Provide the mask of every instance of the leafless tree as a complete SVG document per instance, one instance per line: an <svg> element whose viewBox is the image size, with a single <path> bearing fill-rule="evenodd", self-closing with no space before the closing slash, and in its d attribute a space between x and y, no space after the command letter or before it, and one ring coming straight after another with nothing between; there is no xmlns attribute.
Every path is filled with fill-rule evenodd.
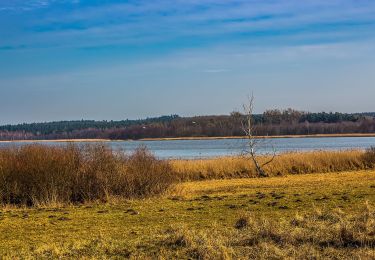
<svg viewBox="0 0 375 260"><path fill-rule="evenodd" d="M260 163L259 158L258 149L266 149L269 144L269 140L264 137L256 137L255 132L256 131L255 126L253 113L254 103L254 98L253 94L248 97L248 102L243 105L244 115L242 123L242 129L246 135L247 141L246 146L244 150L244 154L249 155L254 164L256 168L257 173L260 177L264 177L268 176L267 172L264 170L264 166L268 165L275 159L276 155L276 150L272 145L272 153L263 153L262 155L269 159L262 163Z"/></svg>

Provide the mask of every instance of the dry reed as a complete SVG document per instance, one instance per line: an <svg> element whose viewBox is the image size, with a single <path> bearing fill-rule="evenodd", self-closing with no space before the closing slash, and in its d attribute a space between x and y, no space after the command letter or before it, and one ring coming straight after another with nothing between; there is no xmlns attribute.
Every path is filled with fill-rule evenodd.
<svg viewBox="0 0 375 260"><path fill-rule="evenodd" d="M370 162L375 159L375 153L370 155L370 151L365 152L358 150L351 150L349 151L320 151L297 153L284 153L277 156L273 162L265 167L265 170L269 176L275 176L293 174L320 173L335 172L367 169L374 167L375 163ZM253 163L250 158L242 156L236 157L225 157L210 159L186 160L171 160L171 165L178 178L183 181L188 180L218 179L231 178L258 177ZM264 161L268 158L262 157L259 161Z"/></svg>

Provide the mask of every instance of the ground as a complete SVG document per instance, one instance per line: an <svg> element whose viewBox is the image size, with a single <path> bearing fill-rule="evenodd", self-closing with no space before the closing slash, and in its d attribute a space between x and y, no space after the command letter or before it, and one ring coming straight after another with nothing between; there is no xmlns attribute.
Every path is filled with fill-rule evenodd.
<svg viewBox="0 0 375 260"><path fill-rule="evenodd" d="M31 257L60 257L119 258L148 256L153 258L161 254L179 256L178 248L164 246L170 230L184 228L190 230L225 232L235 229L235 224L239 217L245 213L277 219L290 219L298 213L310 212L312 208L332 209L339 208L344 212L356 213L362 209L366 201L375 203L375 171L370 171L301 175L255 179L241 179L205 181L181 183L166 195L157 198L107 203L98 203L76 206L63 206L51 208L23 208L5 207L0 210L0 255L11 258L16 257L24 258Z"/></svg>

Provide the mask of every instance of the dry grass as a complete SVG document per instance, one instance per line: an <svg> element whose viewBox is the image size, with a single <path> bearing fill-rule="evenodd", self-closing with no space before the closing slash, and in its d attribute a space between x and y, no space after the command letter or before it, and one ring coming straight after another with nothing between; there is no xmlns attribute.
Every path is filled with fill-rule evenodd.
<svg viewBox="0 0 375 260"><path fill-rule="evenodd" d="M313 201L326 204L330 202L337 205L338 201L332 201L332 198L327 200L322 198L333 196L340 200L350 202L350 200L344 200L339 196L347 196L360 191L367 195L358 195L359 198L374 194L375 182L375 170L370 171L358 171L335 173L323 173L303 175L289 175L282 177L256 178L244 178L232 179L210 180L184 182L178 185L172 190L170 195L187 199L194 199L196 196L231 195L235 194L239 196L246 195L244 198L248 197L249 193L253 193L253 199L258 201L269 202L275 201L271 193L277 192L281 194L287 191L292 194L296 194L296 196L292 195L289 202L292 202L297 199ZM259 191L264 194L268 192L267 196L263 198L258 196ZM301 194L305 194L303 198ZM304 206L305 204L299 205Z"/></svg>
<svg viewBox="0 0 375 260"><path fill-rule="evenodd" d="M6 148L0 150L0 203L32 206L37 205L54 205L64 203L79 203L96 200L107 201L112 197L131 198L146 197L164 192L174 181L169 164L156 158L144 148L140 148L130 155L118 155L106 146L100 145L91 145L80 147L73 145L54 147L39 145L28 145L17 148Z"/></svg>
<svg viewBox="0 0 375 260"><path fill-rule="evenodd" d="M363 155L363 160L364 160L366 165L371 168L375 166L375 147L371 147L366 150L366 151Z"/></svg>
<svg viewBox="0 0 375 260"><path fill-rule="evenodd" d="M170 257L170 253L169 250L174 251L182 251L184 256L191 259L233 259L234 250L230 248L230 240L224 237L222 233L218 232L214 227L209 233L201 231L192 230L186 227L181 227L174 229L172 228L166 231L167 237L161 244L167 248L165 250L166 258ZM161 254L163 254L163 250L161 250Z"/></svg>
<svg viewBox="0 0 375 260"><path fill-rule="evenodd" d="M373 167L375 163L369 163L375 156L366 152L355 150L350 151L319 151L299 153L286 153L278 155L273 162L265 167L266 172L271 176L280 176L292 174L321 173L361 170ZM171 164L172 168L180 180L192 180L215 179L253 177L257 177L255 168L250 158L244 157L221 157L223 158L192 160L171 160ZM267 158L261 158L261 161L265 161Z"/></svg>
<svg viewBox="0 0 375 260"><path fill-rule="evenodd" d="M229 228L225 231L218 232L213 227L211 232L194 231L184 228L179 228L169 231L169 235L162 245L167 248L163 252L174 251L179 251L188 258L197 259L345 259L373 259L375 255L375 210L367 203L361 212L353 215L345 213L338 208L333 210L325 210L315 209L302 215L298 214L290 220L278 219L262 216L258 216L248 213L237 220L233 228Z"/></svg>
<svg viewBox="0 0 375 260"><path fill-rule="evenodd" d="M0 258L7 259L134 259L329 259L374 259L375 251L371 246L374 214L375 188L375 171L290 175L283 177L231 179L198 181L176 184L187 192L182 196L171 195L140 199L123 200L119 203L92 203L54 207L33 208L9 206L0 209ZM364 207L366 200L370 202L371 207Z"/></svg>

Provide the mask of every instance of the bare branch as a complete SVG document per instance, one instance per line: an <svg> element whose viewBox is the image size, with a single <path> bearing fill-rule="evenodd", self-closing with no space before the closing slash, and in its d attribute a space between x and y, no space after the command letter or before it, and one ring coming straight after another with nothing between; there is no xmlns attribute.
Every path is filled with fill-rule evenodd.
<svg viewBox="0 0 375 260"><path fill-rule="evenodd" d="M264 165L263 163L261 167L263 167L271 163L276 157L276 153L274 152L271 159L264 163Z"/></svg>
<svg viewBox="0 0 375 260"><path fill-rule="evenodd" d="M254 136L255 132L255 125L253 116L254 100L254 95L252 94L248 98L248 104L243 104L243 108L245 117L241 122L241 127L248 140L246 147L243 152L244 155L249 155L254 163L257 172L260 177L265 177L269 175L263 170L263 167L271 163L275 159L276 155L276 151L273 146L273 151L272 158L261 165L258 161L258 148L270 142L264 138L258 138Z"/></svg>

